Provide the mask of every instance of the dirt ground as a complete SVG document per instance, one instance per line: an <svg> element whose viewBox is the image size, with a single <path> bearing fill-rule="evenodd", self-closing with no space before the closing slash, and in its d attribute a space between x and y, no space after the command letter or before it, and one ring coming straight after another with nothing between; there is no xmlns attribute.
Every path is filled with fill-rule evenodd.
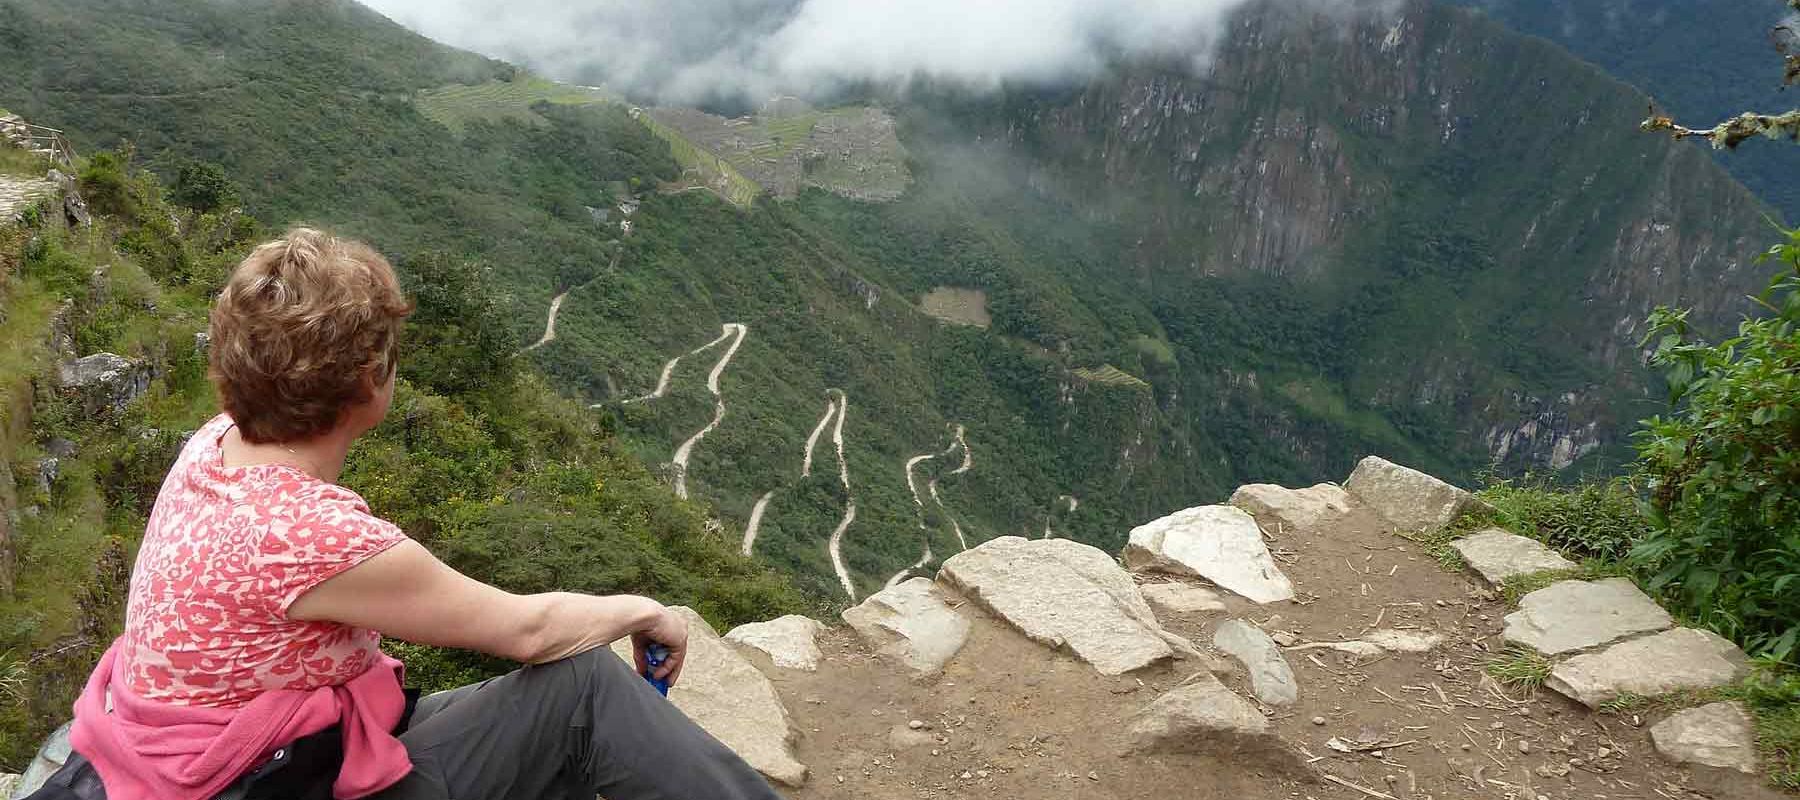
<svg viewBox="0 0 1800 800"><path fill-rule="evenodd" d="M1116 678L1104 677L1066 653L1052 653L969 604L960 609L975 622L969 641L940 677L922 682L873 656L847 628L834 628L819 639L826 658L817 674L768 669L795 720L798 758L811 767L811 779L793 798L1182 798L1248 800L1352 798L1558 800L1645 798L1781 798L1754 777L1690 772L1660 759L1650 744L1647 728L1657 720L1596 714L1545 689L1534 694L1506 688L1486 676L1482 666L1499 650L1504 604L1465 575L1446 572L1417 545L1388 533L1369 512L1357 511L1308 531L1281 532L1268 543L1299 592L1299 600L1260 607L1231 596L1229 611L1160 620L1207 650L1214 624L1234 616L1248 617L1271 632L1291 631L1303 642L1350 640L1378 627L1444 634L1448 641L1430 653L1359 658L1326 649L1287 652L1300 686L1300 702L1270 714L1272 725L1325 773L1353 785L1283 778L1257 765L1203 756L1127 755L1122 737L1131 715L1205 665L1187 659ZM1249 697L1248 684L1237 674L1225 681ZM1348 754L1326 745L1335 738Z"/></svg>

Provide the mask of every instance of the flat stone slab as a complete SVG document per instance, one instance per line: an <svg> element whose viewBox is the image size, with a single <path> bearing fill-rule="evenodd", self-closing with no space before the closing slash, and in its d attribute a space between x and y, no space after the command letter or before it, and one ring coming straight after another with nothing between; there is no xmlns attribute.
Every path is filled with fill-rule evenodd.
<svg viewBox="0 0 1800 800"><path fill-rule="evenodd" d="M1274 533L1312 528L1321 522L1347 514L1351 508L1351 498L1343 488L1329 483L1320 483L1311 487L1295 490L1272 484L1251 484L1239 487L1231 496L1229 503L1253 515L1264 528Z"/></svg>
<svg viewBox="0 0 1800 800"><path fill-rule="evenodd" d="M916 576L866 598L860 605L842 611L841 618L881 656L897 661L922 676L939 673L965 643L970 629L970 622L952 609L939 595L930 579Z"/></svg>
<svg viewBox="0 0 1800 800"><path fill-rule="evenodd" d="M1496 587L1508 578L1547 571L1576 569L1578 565L1535 540L1498 529L1488 529L1455 541L1450 544L1487 583Z"/></svg>
<svg viewBox="0 0 1800 800"><path fill-rule="evenodd" d="M1054 648L1065 648L1106 675L1118 675L1171 658L1174 654L1163 631L1129 574L1104 552L1087 545L1064 539L1029 540L1014 536L996 538L945 560L937 579L1000 617L1030 638Z"/></svg>
<svg viewBox="0 0 1800 800"><path fill-rule="evenodd" d="M1129 754L1150 753L1202 753L1218 756L1239 756L1289 774L1302 775L1310 772L1304 757L1272 731L1267 720L1255 706L1207 673L1189 683L1168 691L1132 717L1127 727L1125 751Z"/></svg>
<svg viewBox="0 0 1800 800"><path fill-rule="evenodd" d="M1344 485L1347 493L1379 513L1401 530L1411 532L1435 530L1451 523L1471 504L1473 497L1469 492L1422 472L1396 464L1375 456L1368 456L1360 462Z"/></svg>
<svg viewBox="0 0 1800 800"><path fill-rule="evenodd" d="M1122 555L1127 566L1134 571L1198 576L1260 604L1293 599L1293 586L1271 557L1255 519L1239 508L1226 505L1210 505L1183 510L1133 529Z"/></svg>
<svg viewBox="0 0 1800 800"><path fill-rule="evenodd" d="M794 735L788 712L767 677L727 643L696 612L684 607L672 608L689 622L689 650L680 680L669 692L669 699L692 720L766 777L793 788L804 784L808 769L792 755ZM631 664L633 656L629 637L613 643L612 651Z"/></svg>
<svg viewBox="0 0 1800 800"><path fill-rule="evenodd" d="M1298 686L1293 671L1279 648L1266 632L1243 620L1233 619L1221 623L1214 632L1213 645L1236 659L1245 666L1255 696L1264 703L1271 706L1291 705L1298 697Z"/></svg>
<svg viewBox="0 0 1800 800"><path fill-rule="evenodd" d="M1679 628L1647 637L1618 643L1598 652L1573 657L1555 666L1545 684L1560 693L1593 708L1625 694L1653 696L1681 690L1714 688L1736 682L1748 673L1748 659L1734 644L1709 631L1687 628Z"/></svg>
<svg viewBox="0 0 1800 800"><path fill-rule="evenodd" d="M816 643L816 636L825 627L816 620L800 615L787 615L770 621L741 625L733 629L724 636L725 641L763 651L777 667L808 672L816 671L822 655Z"/></svg>
<svg viewBox="0 0 1800 800"><path fill-rule="evenodd" d="M1653 726L1650 732L1654 747L1666 757L1677 762L1734 770L1749 774L1757 773L1757 760L1753 720L1741 706L1734 702L1718 702L1679 712Z"/></svg>
<svg viewBox="0 0 1800 800"><path fill-rule="evenodd" d="M1504 641L1530 647L1546 655L1560 655L1606 644L1634 634L1665 630L1673 625L1671 616L1626 578L1611 578L1598 581L1562 581L1528 594L1521 600L1519 610L1505 616Z"/></svg>
<svg viewBox="0 0 1800 800"><path fill-rule="evenodd" d="M1138 590L1152 608L1169 615L1181 615L1225 611L1226 607L1217 593L1205 588L1177 582L1142 584Z"/></svg>

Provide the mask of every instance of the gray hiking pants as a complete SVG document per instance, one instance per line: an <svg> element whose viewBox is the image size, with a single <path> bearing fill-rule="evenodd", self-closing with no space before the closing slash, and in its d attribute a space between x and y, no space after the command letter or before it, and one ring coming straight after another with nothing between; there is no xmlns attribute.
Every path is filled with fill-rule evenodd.
<svg viewBox="0 0 1800 800"><path fill-rule="evenodd" d="M400 782L373 797L377 800L529 800L534 798L630 800L779 800L779 795L746 763L690 720L606 647L549 664L526 667L504 676L420 699L407 731L401 736L416 769Z"/></svg>

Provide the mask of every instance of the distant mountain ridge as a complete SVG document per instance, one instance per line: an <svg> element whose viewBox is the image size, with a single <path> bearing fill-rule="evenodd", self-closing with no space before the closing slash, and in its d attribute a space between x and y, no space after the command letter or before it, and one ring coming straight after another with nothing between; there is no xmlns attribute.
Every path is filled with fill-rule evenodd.
<svg viewBox="0 0 1800 800"><path fill-rule="evenodd" d="M431 44L349 2L284 0L225 7L202 0L117 5L90 0L0 0L0 104L74 132L84 152L130 138L142 159L171 175L191 158L217 162L245 188L250 210L276 225L303 219L367 237L406 264L434 250L485 262L521 349L543 339L551 298L561 296L554 338L522 356L653 464L687 489L732 541L757 517L754 551L822 598L865 594L912 566L1001 534L1066 535L1115 551L1133 525L1255 480L1310 485L1371 451L1454 478L1486 468L1606 471L1627 456L1622 431L1647 408L1635 347L1641 315L1658 302L1694 305L1703 324L1727 325L1762 278L1749 259L1762 249L1765 207L1696 149L1636 131L1647 98L1552 46L1460 9L1420 1L1349 25L1274 1L1245 9L1207 72L1155 61L1122 64L1085 85L976 94L940 85L865 98L891 116L911 182L892 200L870 203L796 183L793 199L709 195L685 171L709 158L793 157L781 129L725 153L617 103L519 98L535 79L512 67ZM492 85L515 110L442 124L446 91ZM844 452L835 469L803 469L825 409ZM971 306L946 325L919 308L933 292Z"/></svg>

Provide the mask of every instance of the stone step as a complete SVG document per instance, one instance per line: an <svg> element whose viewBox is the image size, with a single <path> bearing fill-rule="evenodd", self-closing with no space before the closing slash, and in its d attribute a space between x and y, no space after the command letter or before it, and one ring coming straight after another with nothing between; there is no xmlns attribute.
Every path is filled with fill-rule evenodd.
<svg viewBox="0 0 1800 800"><path fill-rule="evenodd" d="M1566 580L1533 592L1522 598L1518 610L1506 616L1503 637L1506 642L1526 646L1546 655L1555 656L1597 647L1637 634L1661 631L1674 625L1671 616L1626 578L1611 578L1597 581Z"/></svg>
<svg viewBox="0 0 1800 800"><path fill-rule="evenodd" d="M1743 652L1729 641L1709 631L1687 628L1678 628L1646 637L1623 642L1594 653L1575 656L1555 666L1545 684L1550 688L1593 709L1624 694L1655 696L1678 691L1716 688L1736 682L1748 674L1748 660Z"/></svg>
<svg viewBox="0 0 1800 800"><path fill-rule="evenodd" d="M1498 529L1487 529L1455 541L1450 544L1489 585L1497 587L1508 578L1547 571L1574 570L1579 566L1535 540Z"/></svg>

